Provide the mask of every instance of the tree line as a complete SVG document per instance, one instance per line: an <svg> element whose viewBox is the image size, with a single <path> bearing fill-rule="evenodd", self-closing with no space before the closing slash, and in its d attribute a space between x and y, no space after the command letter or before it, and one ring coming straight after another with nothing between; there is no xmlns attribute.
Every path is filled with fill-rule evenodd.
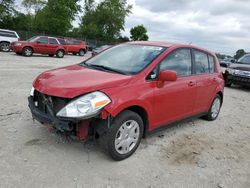
<svg viewBox="0 0 250 188"><path fill-rule="evenodd" d="M15 0L0 0L0 28L2 29L21 30L60 36L66 36L100 40L112 42L113 41L128 41L129 39L127 36L122 36L121 33L124 29L125 22L125 18L131 14L132 10L132 5L128 5L127 0L104 0L100 2L93 0L22 0L21 5L22 11L18 10L15 5ZM131 28L130 32L130 40L148 40L147 29L142 25ZM79 26L73 27L73 23L76 19L80 20Z"/></svg>

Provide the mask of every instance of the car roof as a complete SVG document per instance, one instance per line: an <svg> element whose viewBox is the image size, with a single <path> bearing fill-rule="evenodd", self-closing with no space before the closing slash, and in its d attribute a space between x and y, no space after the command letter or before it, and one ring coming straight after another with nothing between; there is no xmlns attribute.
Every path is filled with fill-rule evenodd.
<svg viewBox="0 0 250 188"><path fill-rule="evenodd" d="M127 42L127 44L144 45L159 46L168 48L171 47L181 47L179 48L184 47L193 48L199 50L207 52L213 55L215 55L215 53L206 49L199 47L195 46L195 45L180 43L167 42L155 41L134 41L132 42Z"/></svg>

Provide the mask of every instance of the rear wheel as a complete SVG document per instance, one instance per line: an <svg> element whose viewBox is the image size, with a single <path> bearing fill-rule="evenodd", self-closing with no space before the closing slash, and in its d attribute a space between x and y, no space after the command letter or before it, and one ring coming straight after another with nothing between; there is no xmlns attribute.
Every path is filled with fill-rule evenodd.
<svg viewBox="0 0 250 188"><path fill-rule="evenodd" d="M210 121L212 121L216 119L217 119L217 118L219 114L222 102L222 100L220 96L220 95L217 94L213 101L209 110L207 114L204 118Z"/></svg>
<svg viewBox="0 0 250 188"><path fill-rule="evenodd" d="M59 58L63 58L65 53L64 52L63 50L58 50L56 53L56 57Z"/></svg>
<svg viewBox="0 0 250 188"><path fill-rule="evenodd" d="M0 45L0 50L4 52L9 52L10 50L10 43L6 42L1 42Z"/></svg>
<svg viewBox="0 0 250 188"><path fill-rule="evenodd" d="M112 123L111 126L105 135L103 135L104 138L100 141L103 141L102 145L104 145L106 149L112 158L117 161L125 159L132 155L136 150L140 143L142 137L143 131L143 122L141 118L137 113L130 111L126 110L116 117Z"/></svg>
<svg viewBox="0 0 250 188"><path fill-rule="evenodd" d="M23 50L22 54L27 57L28 57L32 56L33 52L32 48L28 47L25 47Z"/></svg>
<svg viewBox="0 0 250 188"><path fill-rule="evenodd" d="M82 48L79 52L80 57L81 56L84 56L85 54L85 52Z"/></svg>

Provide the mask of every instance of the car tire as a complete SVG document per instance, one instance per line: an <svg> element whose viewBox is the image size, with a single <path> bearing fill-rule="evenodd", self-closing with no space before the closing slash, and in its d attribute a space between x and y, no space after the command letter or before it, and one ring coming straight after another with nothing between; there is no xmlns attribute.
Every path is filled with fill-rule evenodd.
<svg viewBox="0 0 250 188"><path fill-rule="evenodd" d="M222 101L221 96L217 94L214 99L207 114L203 117L207 120L210 121L216 120L219 114L222 103Z"/></svg>
<svg viewBox="0 0 250 188"><path fill-rule="evenodd" d="M6 42L1 42L0 45L0 50L4 52L9 52L10 50L10 43Z"/></svg>
<svg viewBox="0 0 250 188"><path fill-rule="evenodd" d="M33 49L30 47L25 47L24 49L23 47L22 55L28 57L32 56L33 54Z"/></svg>
<svg viewBox="0 0 250 188"><path fill-rule="evenodd" d="M18 55L22 55L22 53L18 52L15 53Z"/></svg>
<svg viewBox="0 0 250 188"><path fill-rule="evenodd" d="M49 54L49 57L53 57L55 55L53 54Z"/></svg>
<svg viewBox="0 0 250 188"><path fill-rule="evenodd" d="M143 122L140 116L136 113L131 111L125 110L116 117L112 122L110 127L107 132L103 135L101 136L100 141L102 142L101 144L109 154L111 158L117 161L119 161L125 159L129 157L135 152L139 145L143 134L144 127Z"/></svg>
<svg viewBox="0 0 250 188"><path fill-rule="evenodd" d="M79 51L79 56L84 56L85 55L85 51L82 49L80 50Z"/></svg>
<svg viewBox="0 0 250 188"><path fill-rule="evenodd" d="M65 53L63 50L58 50L56 53L56 57L59 58L63 58Z"/></svg>

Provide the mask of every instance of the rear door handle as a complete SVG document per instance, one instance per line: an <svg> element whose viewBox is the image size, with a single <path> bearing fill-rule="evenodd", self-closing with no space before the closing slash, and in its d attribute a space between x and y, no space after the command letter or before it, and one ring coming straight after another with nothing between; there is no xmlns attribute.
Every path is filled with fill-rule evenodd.
<svg viewBox="0 0 250 188"><path fill-rule="evenodd" d="M216 81L218 79L215 77L213 77L213 81Z"/></svg>
<svg viewBox="0 0 250 188"><path fill-rule="evenodd" d="M192 81L191 80L188 84L188 86L194 86L196 84Z"/></svg>

